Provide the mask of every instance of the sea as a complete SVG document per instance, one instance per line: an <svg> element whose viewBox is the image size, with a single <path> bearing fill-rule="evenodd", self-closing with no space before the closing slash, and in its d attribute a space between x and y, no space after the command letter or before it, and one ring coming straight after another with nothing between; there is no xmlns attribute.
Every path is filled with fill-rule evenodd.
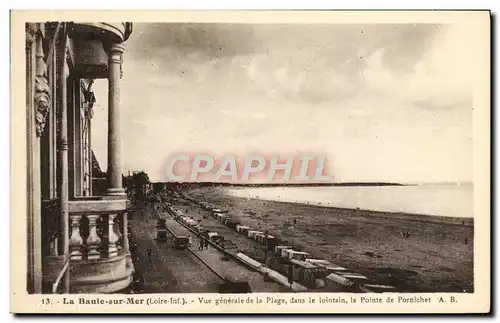
<svg viewBox="0 0 500 323"><path fill-rule="evenodd" d="M319 205L327 207L334 207L369 210L387 212L401 212L415 214L450 217L473 218L473 186L470 182L463 184L431 184L400 186L345 186L269 187L235 188L228 189L227 193L234 196L246 198L256 198L266 200L290 202Z"/></svg>

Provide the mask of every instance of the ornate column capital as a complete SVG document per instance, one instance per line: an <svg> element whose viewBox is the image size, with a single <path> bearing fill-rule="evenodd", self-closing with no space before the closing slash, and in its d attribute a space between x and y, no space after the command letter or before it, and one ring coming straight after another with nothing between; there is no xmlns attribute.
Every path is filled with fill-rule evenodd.
<svg viewBox="0 0 500 323"><path fill-rule="evenodd" d="M122 67L123 59L123 53L125 52L126 48L124 44L122 43L112 43L108 48L108 58L109 64L119 64L120 66L120 79L122 78L123 74L123 65Z"/></svg>
<svg viewBox="0 0 500 323"><path fill-rule="evenodd" d="M126 48L125 44L123 43L114 43L110 45L108 50L111 52L117 52L121 54L125 52Z"/></svg>
<svg viewBox="0 0 500 323"><path fill-rule="evenodd" d="M26 35L26 48L28 48L35 40L37 35L37 31L38 29L36 24L34 23L26 23L25 29Z"/></svg>
<svg viewBox="0 0 500 323"><path fill-rule="evenodd" d="M109 63L113 63L120 64L122 63L122 56L126 49L125 45L121 43L115 43L108 47L108 56Z"/></svg>

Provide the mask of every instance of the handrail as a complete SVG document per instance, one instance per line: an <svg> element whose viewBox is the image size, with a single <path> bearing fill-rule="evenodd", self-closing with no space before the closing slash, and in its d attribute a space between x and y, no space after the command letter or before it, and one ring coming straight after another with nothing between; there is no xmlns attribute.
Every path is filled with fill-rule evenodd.
<svg viewBox="0 0 500 323"><path fill-rule="evenodd" d="M53 294L57 293L57 289L64 275L67 271L69 268L69 263L70 259L69 255L68 255L64 262L63 267L59 273L55 281L52 286L52 292Z"/></svg>
<svg viewBox="0 0 500 323"><path fill-rule="evenodd" d="M94 196L76 196L72 197L71 201L99 201L103 200L103 196L99 196L98 195Z"/></svg>

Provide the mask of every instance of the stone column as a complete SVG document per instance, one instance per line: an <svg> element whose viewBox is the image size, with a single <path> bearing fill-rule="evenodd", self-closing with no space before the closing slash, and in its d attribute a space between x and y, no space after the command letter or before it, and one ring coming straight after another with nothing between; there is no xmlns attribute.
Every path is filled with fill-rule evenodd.
<svg viewBox="0 0 500 323"><path fill-rule="evenodd" d="M120 89L121 69L122 57L125 47L121 44L113 44L108 51L109 66L108 67L108 161L108 190L107 195L121 197L125 198L126 194L122 186L121 155L120 117Z"/></svg>

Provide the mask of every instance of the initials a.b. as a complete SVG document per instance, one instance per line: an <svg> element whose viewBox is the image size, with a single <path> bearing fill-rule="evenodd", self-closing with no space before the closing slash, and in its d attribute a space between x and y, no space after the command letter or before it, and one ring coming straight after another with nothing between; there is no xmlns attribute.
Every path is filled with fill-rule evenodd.
<svg viewBox="0 0 500 323"><path fill-rule="evenodd" d="M442 303L446 303L448 302L453 303L457 302L454 296L450 296L448 301L446 300L442 297L439 298L439 302Z"/></svg>

